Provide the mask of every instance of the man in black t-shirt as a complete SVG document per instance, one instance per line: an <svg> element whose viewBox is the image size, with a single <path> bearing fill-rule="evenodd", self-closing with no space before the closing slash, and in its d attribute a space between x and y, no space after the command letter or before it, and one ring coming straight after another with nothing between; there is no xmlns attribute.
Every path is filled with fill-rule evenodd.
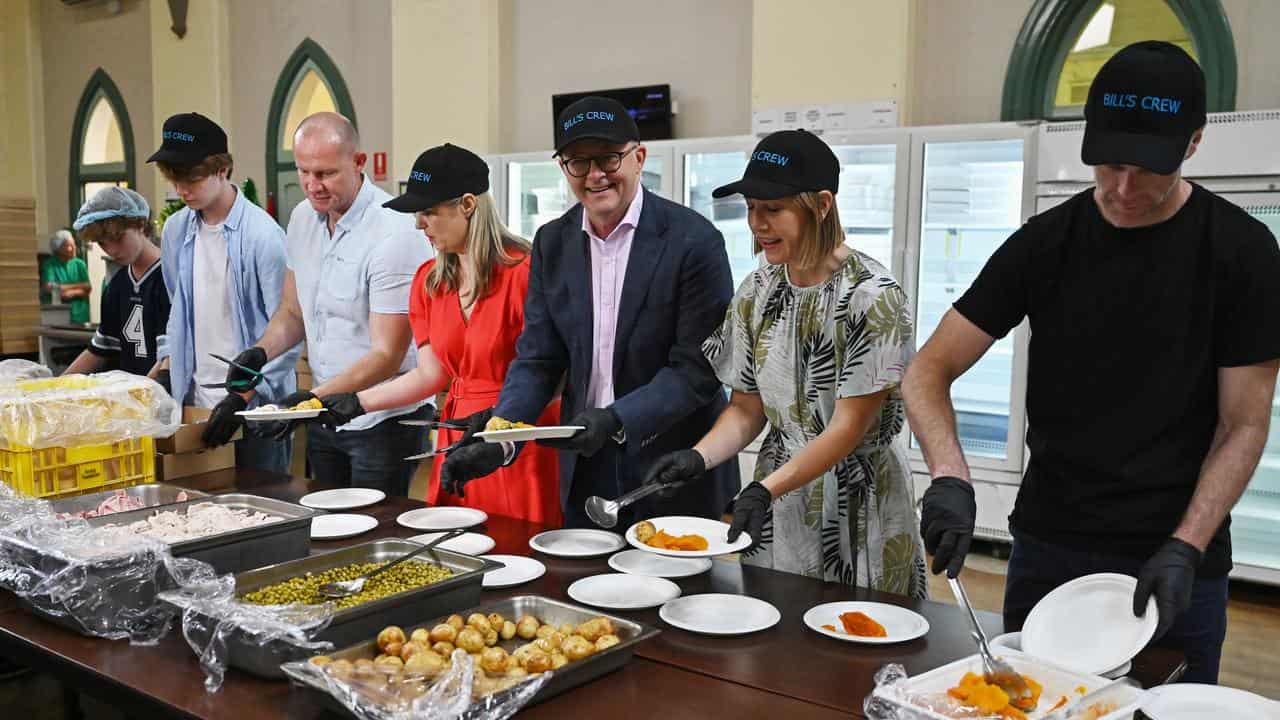
<svg viewBox="0 0 1280 720"><path fill-rule="evenodd" d="M106 286L101 299L100 324L88 348L72 364L65 373L91 373L106 369L117 369L139 375L153 374L158 348L163 345L170 304L161 268L159 248L151 241L152 229L149 207L141 195L127 188L109 187L101 190L83 205L73 226L87 242L97 242L106 254L121 267ZM166 373L159 372L157 379L168 389Z"/></svg>
<svg viewBox="0 0 1280 720"><path fill-rule="evenodd" d="M1031 219L999 248L916 357L903 383L908 415L934 478L922 501L922 532L936 572L958 575L973 533L976 510L968 468L957 439L949 385L1026 317L1031 330L1027 396L1029 462L1009 523L1015 541L1008 569L1004 608L1006 631L1019 630L1032 607L1052 589L1081 575L1111 571L1137 577L1133 613L1143 617L1151 597L1159 611L1156 640L1184 650L1188 660L1187 681L1215 683L1226 626L1227 574L1231 568L1229 512L1249 482L1266 442L1280 347L1280 247L1265 226L1225 200L1181 177L1181 164L1197 150L1206 120L1203 72L1184 51L1166 42L1142 42L1123 49L1101 68L1088 95L1082 160L1094 167L1096 186Z"/></svg>

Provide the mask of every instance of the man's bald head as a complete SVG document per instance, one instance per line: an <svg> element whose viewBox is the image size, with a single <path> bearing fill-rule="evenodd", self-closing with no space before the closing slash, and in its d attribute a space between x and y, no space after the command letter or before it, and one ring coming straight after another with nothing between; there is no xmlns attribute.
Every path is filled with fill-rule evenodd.
<svg viewBox="0 0 1280 720"><path fill-rule="evenodd" d="M349 120L341 114L333 112L319 112L306 117L299 125L295 133L294 140L295 146L309 142L322 142L336 145L346 154L358 153L360 144L358 132Z"/></svg>
<svg viewBox="0 0 1280 720"><path fill-rule="evenodd" d="M293 155L301 184L315 212L329 215L331 228L354 201L362 186L363 170L367 157L359 148L359 136L349 120L337 113L321 112L309 116L300 123L294 135Z"/></svg>

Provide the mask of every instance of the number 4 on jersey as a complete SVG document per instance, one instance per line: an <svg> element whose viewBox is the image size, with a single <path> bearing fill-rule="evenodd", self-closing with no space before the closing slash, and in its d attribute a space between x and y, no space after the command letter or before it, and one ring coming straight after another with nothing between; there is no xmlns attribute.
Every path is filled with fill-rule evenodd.
<svg viewBox="0 0 1280 720"><path fill-rule="evenodd" d="M126 341L134 344L135 356L144 358L147 354L146 340L144 331L143 308L141 304L134 304L131 312L123 328L123 334Z"/></svg>

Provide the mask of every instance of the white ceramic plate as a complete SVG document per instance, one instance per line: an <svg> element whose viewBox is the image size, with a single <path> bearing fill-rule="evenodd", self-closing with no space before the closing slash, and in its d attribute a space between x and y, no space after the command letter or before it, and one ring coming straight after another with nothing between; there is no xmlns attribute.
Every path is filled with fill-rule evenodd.
<svg viewBox="0 0 1280 720"><path fill-rule="evenodd" d="M305 495L299 500L299 504L307 507L326 510L340 510L360 508L375 504L386 498L384 491L368 488L340 488L315 492Z"/></svg>
<svg viewBox="0 0 1280 720"><path fill-rule="evenodd" d="M843 641L862 644L888 644L904 642L921 637L929 631L930 625L924 617L906 608L883 603L859 601L845 601L821 604L809 609L803 616L804 623L815 632ZM862 612L883 626L886 631L886 637L867 637L845 634L839 615L848 612ZM838 629L834 632L823 627L824 623Z"/></svg>
<svg viewBox="0 0 1280 720"><path fill-rule="evenodd" d="M1022 652L1070 669L1096 675L1112 670L1133 658L1153 637L1159 619L1154 598L1150 599L1144 618L1135 618L1131 609L1137 580L1130 576L1113 573L1101 573L1080 577L1056 588L1035 605L1024 624L1021 635Z"/></svg>
<svg viewBox="0 0 1280 720"><path fill-rule="evenodd" d="M293 410L272 410L264 411L259 409L242 411L238 411L235 415L243 417L246 421L255 422L300 419L310 419L319 416L325 409Z"/></svg>
<svg viewBox="0 0 1280 720"><path fill-rule="evenodd" d="M608 609L629 610L643 609L659 606L680 596L682 590L674 583L663 578L617 573L609 573L582 578L572 583L566 591L572 599L584 604Z"/></svg>
<svg viewBox="0 0 1280 720"><path fill-rule="evenodd" d="M659 612L660 618L671 625L695 633L711 635L739 635L760 631L771 627L780 621L781 615L777 608L767 602L747 596L727 594L699 594L678 598L663 605Z"/></svg>
<svg viewBox="0 0 1280 720"><path fill-rule="evenodd" d="M438 506L417 509L404 512L397 517L397 523L405 527L427 531L440 531L473 527L486 521L488 517L484 511L472 508L462 507Z"/></svg>
<svg viewBox="0 0 1280 720"><path fill-rule="evenodd" d="M492 550L496 543L494 539L486 535L468 532L439 544L435 547L463 554L477 556ZM415 542L427 544L446 533L436 532L414 536L407 539Z"/></svg>
<svg viewBox="0 0 1280 720"><path fill-rule="evenodd" d="M697 575L707 571L712 567L712 561L707 558L679 558L662 556L636 549L630 549L614 554L608 561L611 568L619 572L645 576L664 578L679 578Z"/></svg>
<svg viewBox="0 0 1280 720"><path fill-rule="evenodd" d="M482 583L483 588L506 588L529 582L543 575L546 570L545 565L536 559L520 556L500 554L492 554L481 557L504 564L503 568L486 573L483 578Z"/></svg>
<svg viewBox="0 0 1280 720"><path fill-rule="evenodd" d="M505 441L514 442L529 441L543 439L555 439L571 437L579 431L584 430L585 426L540 426L538 427L476 432L474 436L490 443L496 443Z"/></svg>
<svg viewBox="0 0 1280 720"><path fill-rule="evenodd" d="M313 517L311 521L311 538L318 540L330 540L354 537L377 527L378 521L371 516L360 514L326 514Z"/></svg>
<svg viewBox="0 0 1280 720"><path fill-rule="evenodd" d="M751 545L752 541L748 533L743 532L735 543L728 543L725 539L730 526L726 523L711 519L687 516L665 516L648 520L660 531L665 531L671 535L680 535L695 534L700 535L708 541L708 549L703 551L666 550L652 547L640 541L635 535L636 525L632 525L627 531L626 540L634 547L643 551L671 557L690 558L708 558L742 551Z"/></svg>
<svg viewBox="0 0 1280 720"><path fill-rule="evenodd" d="M625 546L624 540L617 534L603 530L585 529L562 529L543 532L532 537L529 541L529 546L535 551L554 556L570 558L580 558L597 557L615 552Z"/></svg>
<svg viewBox="0 0 1280 720"><path fill-rule="evenodd" d="M1275 720L1280 717L1280 702L1272 701L1250 692L1221 686L1189 683L1166 684L1150 689L1140 709L1153 720L1198 720L1218 718L1261 720Z"/></svg>
<svg viewBox="0 0 1280 720"><path fill-rule="evenodd" d="M1007 648L1016 651L1021 651L1021 632L1013 632L999 635L990 640L990 644L993 648ZM1117 679L1128 674L1132 668L1132 661L1127 661L1116 668L1100 674L1103 677L1109 679Z"/></svg>

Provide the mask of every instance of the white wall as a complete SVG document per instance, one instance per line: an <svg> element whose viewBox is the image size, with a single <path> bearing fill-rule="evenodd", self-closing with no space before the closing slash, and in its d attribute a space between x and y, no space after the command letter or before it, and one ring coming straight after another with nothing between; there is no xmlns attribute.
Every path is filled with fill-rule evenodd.
<svg viewBox="0 0 1280 720"><path fill-rule="evenodd" d="M236 0L229 5L232 106L233 118L229 130L230 149L236 161L235 179L253 178L259 189L261 202L266 203L265 136L271 95L285 63L305 38L310 37L326 51L341 73L351 95L365 151L390 151L392 143L391 80L391 23L390 0L308 0L301 2L286 0Z"/></svg>
<svg viewBox="0 0 1280 720"><path fill-rule="evenodd" d="M509 27L503 30L508 71L504 80L500 149L507 152L545 150L553 146L552 94L669 82L679 106L674 128L678 138L742 134L750 130L751 48L752 3L745 0L650 0L640 3L630 0L515 0L508 9Z"/></svg>
<svg viewBox="0 0 1280 720"><path fill-rule="evenodd" d="M1221 0L1230 21L1237 52L1238 77L1237 92L1237 110L1280 109L1280 44L1276 40L1276 33L1280 25L1280 3L1275 0Z"/></svg>

